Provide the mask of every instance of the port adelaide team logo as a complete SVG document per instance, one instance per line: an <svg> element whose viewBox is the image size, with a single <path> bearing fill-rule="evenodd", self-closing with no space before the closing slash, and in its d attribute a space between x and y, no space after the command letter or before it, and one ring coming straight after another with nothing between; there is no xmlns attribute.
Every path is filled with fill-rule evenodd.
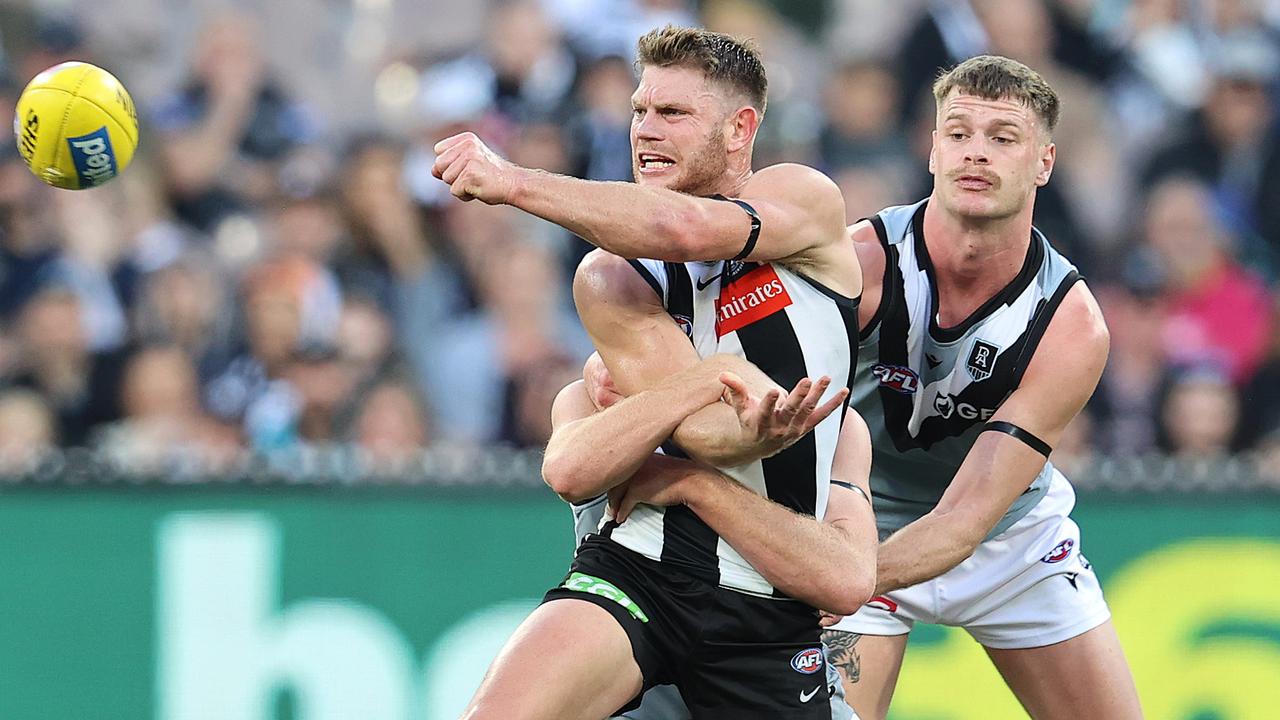
<svg viewBox="0 0 1280 720"><path fill-rule="evenodd" d="M1001 349L992 343L979 339L975 339L966 363L967 370L976 383L985 380L992 375L997 355Z"/></svg>

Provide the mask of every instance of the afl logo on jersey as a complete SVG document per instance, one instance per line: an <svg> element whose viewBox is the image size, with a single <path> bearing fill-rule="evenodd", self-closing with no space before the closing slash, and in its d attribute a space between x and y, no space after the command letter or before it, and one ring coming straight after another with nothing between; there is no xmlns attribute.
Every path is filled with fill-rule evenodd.
<svg viewBox="0 0 1280 720"><path fill-rule="evenodd" d="M967 369L974 381L982 381L991 376L1000 347L980 339L975 339L966 364Z"/></svg>
<svg viewBox="0 0 1280 720"><path fill-rule="evenodd" d="M877 363L871 367L872 375L877 378L881 386L905 394L914 394L919 387L920 380L918 374L909 367Z"/></svg>
<svg viewBox="0 0 1280 720"><path fill-rule="evenodd" d="M716 337L720 338L788 307L793 302L781 280L772 266L765 264L723 286L715 302L716 318Z"/></svg>
<svg viewBox="0 0 1280 720"><path fill-rule="evenodd" d="M801 651L794 656L791 661L791 665L797 672L808 675L818 672L823 667L823 655L821 650L816 648L810 648Z"/></svg>
<svg viewBox="0 0 1280 720"><path fill-rule="evenodd" d="M687 336L691 339L693 338L693 324L691 318L686 316L676 314L671 316L676 323Z"/></svg>
<svg viewBox="0 0 1280 720"><path fill-rule="evenodd" d="M1075 543L1074 539L1069 538L1062 541L1050 552L1040 559L1042 562L1051 564L1060 562L1065 559L1070 555Z"/></svg>

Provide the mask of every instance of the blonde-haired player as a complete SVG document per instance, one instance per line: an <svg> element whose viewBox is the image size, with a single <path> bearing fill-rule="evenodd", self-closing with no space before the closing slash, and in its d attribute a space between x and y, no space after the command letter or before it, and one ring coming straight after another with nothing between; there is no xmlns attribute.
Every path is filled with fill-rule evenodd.
<svg viewBox="0 0 1280 720"><path fill-rule="evenodd" d="M866 280L860 315L859 367L850 402L871 428L874 452L871 475L880 532L876 598L824 634L833 662L845 673L848 699L863 718L885 718L912 626L916 621L961 626L980 642L1032 718L1049 719L1129 720L1141 716L1135 688L1094 573L1082 554L1080 532L1068 516L1075 500L1069 482L1046 460L1053 446L1092 394L1106 361L1110 339L1097 304L1072 265L1031 225L1036 189L1049 181L1057 155L1051 135L1059 113L1058 95L1034 70L1006 58L983 56L963 62L936 82L937 123L928 167L935 177L932 195L913 205L887 208L851 228Z"/></svg>

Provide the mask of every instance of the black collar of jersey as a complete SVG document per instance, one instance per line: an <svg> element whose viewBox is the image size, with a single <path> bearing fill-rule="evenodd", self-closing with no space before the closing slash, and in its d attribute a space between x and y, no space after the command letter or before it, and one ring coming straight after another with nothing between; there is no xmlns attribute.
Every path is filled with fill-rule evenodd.
<svg viewBox="0 0 1280 720"><path fill-rule="evenodd" d="M929 280L932 307L929 316L929 332L935 341L942 343L954 342L962 338L969 329L1003 305L1011 303L1024 292L1037 275L1043 262L1045 252L1043 236L1033 227L1028 250L1022 267L1017 275L1003 288L957 325L943 329L937 323L937 313L939 306L939 293L935 270L928 252L924 234L924 216L928 201L920 205L912 219L912 227L917 261Z"/></svg>

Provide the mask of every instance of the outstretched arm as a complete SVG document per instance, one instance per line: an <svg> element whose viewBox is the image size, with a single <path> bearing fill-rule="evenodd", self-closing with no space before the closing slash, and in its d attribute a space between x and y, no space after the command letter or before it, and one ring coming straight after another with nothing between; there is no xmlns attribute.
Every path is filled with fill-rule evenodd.
<svg viewBox="0 0 1280 720"><path fill-rule="evenodd" d="M880 547L876 594L914 585L942 574L967 559L1043 468L1047 457L1009 434L988 431L981 433L935 509L891 536ZM1009 422L1029 432L1052 447L1092 394L1106 361L1110 341L1099 309L1083 284L1073 287L1056 313L1027 370L1020 387L1005 400L991 420Z"/></svg>
<svg viewBox="0 0 1280 720"><path fill-rule="evenodd" d="M746 559L769 582L791 596L837 615L852 614L871 597L876 575L876 529L868 491L871 450L868 428L857 413L849 410L842 428L832 473L833 482L823 521L802 515L752 491L716 471L688 461L656 456L648 460L630 482L614 491L610 500L623 520L637 504L674 505L684 503ZM861 489L861 494L838 483L849 483Z"/></svg>
<svg viewBox="0 0 1280 720"><path fill-rule="evenodd" d="M443 140L435 146L434 175L450 185L452 194L464 200L478 199L488 204L509 204L568 229L598 247L627 258L650 258L674 261L731 259L740 255L752 231L752 217L736 204L633 183L587 181L521 167L502 159L469 131ZM810 250L839 243L844 235L844 200L837 186L825 174L805 166L781 163L752 174L737 195L759 215L760 227L755 247L745 258L758 262L799 256Z"/></svg>

